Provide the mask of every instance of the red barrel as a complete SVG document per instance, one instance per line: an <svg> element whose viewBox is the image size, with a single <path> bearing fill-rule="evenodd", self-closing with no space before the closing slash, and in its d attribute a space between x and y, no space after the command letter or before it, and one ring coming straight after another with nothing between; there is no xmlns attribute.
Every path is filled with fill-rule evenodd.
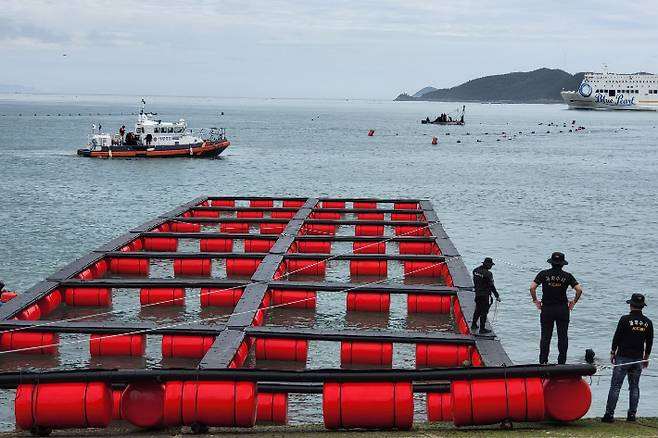
<svg viewBox="0 0 658 438"><path fill-rule="evenodd" d="M372 276L387 277L387 260L350 260L350 272L351 276Z"/></svg>
<svg viewBox="0 0 658 438"><path fill-rule="evenodd" d="M276 240L254 239L245 239L244 242L244 253L268 253L273 246L276 242Z"/></svg>
<svg viewBox="0 0 658 438"><path fill-rule="evenodd" d="M110 258L110 271L114 273L148 276L149 270L149 258Z"/></svg>
<svg viewBox="0 0 658 438"><path fill-rule="evenodd" d="M200 295L201 306L234 307L242 296L243 292L243 288L217 289L213 288L201 288Z"/></svg>
<svg viewBox="0 0 658 438"><path fill-rule="evenodd" d="M46 355L57 354L59 340L58 333L14 331L0 333L0 348L3 351L13 351L24 354L44 354Z"/></svg>
<svg viewBox="0 0 658 438"><path fill-rule="evenodd" d="M275 235L282 234L287 225L286 223L261 223L259 227L261 234L271 234Z"/></svg>
<svg viewBox="0 0 658 438"><path fill-rule="evenodd" d="M302 207L305 203L305 201L291 200L284 200L283 203L283 207L288 208L295 208Z"/></svg>
<svg viewBox="0 0 658 438"><path fill-rule="evenodd" d="M129 384L122 393L120 407L121 405L121 417L128 421L134 425L143 428L150 428L161 427L164 422L164 413L165 391L164 384L152 381L133 383Z"/></svg>
<svg viewBox="0 0 658 438"><path fill-rule="evenodd" d="M344 201L322 201L321 204L321 208L333 208L344 209L346 204Z"/></svg>
<svg viewBox="0 0 658 438"><path fill-rule="evenodd" d="M394 203L394 209L399 210L401 209L406 210L413 210L418 209L418 204L416 203Z"/></svg>
<svg viewBox="0 0 658 438"><path fill-rule="evenodd" d="M331 241L312 241L300 240L296 242L297 246L297 252L302 253L318 253L327 254L331 252Z"/></svg>
<svg viewBox="0 0 658 438"><path fill-rule="evenodd" d="M426 225L420 225L416 226L395 226L395 234L399 236L429 236L430 234L429 230Z"/></svg>
<svg viewBox="0 0 658 438"><path fill-rule="evenodd" d="M40 308L37 304L33 304L17 314L16 318L20 320L39 320L41 317L41 312Z"/></svg>
<svg viewBox="0 0 658 438"><path fill-rule="evenodd" d="M377 203L375 202L354 202L353 204L353 208L356 209L376 209L377 207Z"/></svg>
<svg viewBox="0 0 658 438"><path fill-rule="evenodd" d="M271 218L284 219L292 219L296 214L296 212L290 211L275 211L271 212Z"/></svg>
<svg viewBox="0 0 658 438"><path fill-rule="evenodd" d="M341 218L341 214L336 212L331 212L318 211L314 212L309 215L309 219L320 219L337 220Z"/></svg>
<svg viewBox="0 0 658 438"><path fill-rule="evenodd" d="M301 234L316 235L335 235L336 231L336 225L330 224L318 224L315 223L311 224L306 224L303 226Z"/></svg>
<svg viewBox="0 0 658 438"><path fill-rule="evenodd" d="M164 409L164 424L168 426L189 425L198 423L212 427L253 427L256 420L257 399L255 382L211 381L168 381L165 386Z"/></svg>
<svg viewBox="0 0 658 438"><path fill-rule="evenodd" d="M177 335L164 335L162 338L162 357L167 358L202 358L211 347L215 339L213 336L199 336Z"/></svg>
<svg viewBox="0 0 658 438"><path fill-rule="evenodd" d="M92 275L92 278L96 278L103 277L106 273L108 269L108 264L107 260L103 259L101 259L90 266L89 268Z"/></svg>
<svg viewBox="0 0 658 438"><path fill-rule="evenodd" d="M257 360L289 361L298 362L306 362L308 349L308 340L291 339L257 338L255 345L255 355Z"/></svg>
<svg viewBox="0 0 658 438"><path fill-rule="evenodd" d="M188 258L184 259L174 259L174 276L210 276L211 272L211 259L207 258Z"/></svg>
<svg viewBox="0 0 658 438"><path fill-rule="evenodd" d="M323 391L323 414L325 427L329 429L348 429L352 428L375 429L395 429L408 430L412 427L413 419L413 399L412 386L410 382L397 382L393 383L371 382L366 383L351 382L347 383L325 383Z"/></svg>
<svg viewBox="0 0 658 438"><path fill-rule="evenodd" d="M259 309L254 313L254 317L252 323L253 326L262 326L264 323L265 317L265 313L263 309Z"/></svg>
<svg viewBox="0 0 658 438"><path fill-rule="evenodd" d="M274 204L274 200L250 200L250 207L251 207L272 208Z"/></svg>
<svg viewBox="0 0 658 438"><path fill-rule="evenodd" d="M174 238L150 237L144 237L144 251L165 252L173 252L177 251L178 243L178 239Z"/></svg>
<svg viewBox="0 0 658 438"><path fill-rule="evenodd" d="M235 200L229 199L218 199L216 200L211 200L211 205L215 207L235 207Z"/></svg>
<svg viewBox="0 0 658 438"><path fill-rule="evenodd" d="M112 418L114 420L122 420L123 418L121 411L121 397L124 390L114 389L112 392L113 403Z"/></svg>
<svg viewBox="0 0 658 438"><path fill-rule="evenodd" d="M233 252L233 239L200 239L200 252Z"/></svg>
<svg viewBox="0 0 658 438"><path fill-rule="evenodd" d="M417 221L418 219L418 215L416 214L400 213L392 213L391 216L391 220L394 221Z"/></svg>
<svg viewBox="0 0 658 438"><path fill-rule="evenodd" d="M92 334L90 337L90 356L143 356L145 350L146 340L146 336L133 334L125 335L106 335Z"/></svg>
<svg viewBox="0 0 658 438"><path fill-rule="evenodd" d="M244 234L249 233L249 223L228 222L220 223L220 231L224 233Z"/></svg>
<svg viewBox="0 0 658 438"><path fill-rule="evenodd" d="M143 305L177 306L183 306L185 303L184 299L185 295L185 288L142 288L140 291L140 304Z"/></svg>
<svg viewBox="0 0 658 438"><path fill-rule="evenodd" d="M64 295L65 303L70 306L110 306L112 302L112 290L109 288L66 288Z"/></svg>
<svg viewBox="0 0 658 438"><path fill-rule="evenodd" d="M275 289L270 291L272 300L270 305L281 306L285 306L286 308L309 309L314 309L316 306L316 291L298 290L277 290Z"/></svg>
<svg viewBox="0 0 658 438"><path fill-rule="evenodd" d="M256 422L260 424L267 424L286 425L288 422L288 393L258 393L257 398L257 411Z"/></svg>
<svg viewBox="0 0 658 438"><path fill-rule="evenodd" d="M545 381L543 385L543 398L546 416L554 420L562 422L567 422L574 421L584 416L589 410L591 403L591 391L589 385L579 376L563 378L552 378Z"/></svg>
<svg viewBox="0 0 658 438"><path fill-rule="evenodd" d="M192 213L193 217L201 217L216 218L220 217L220 212L218 211L206 210L193 210Z"/></svg>
<svg viewBox="0 0 658 438"><path fill-rule="evenodd" d="M392 364L393 348L393 344L389 342L363 342L341 341L341 365L361 364L368 365L390 366Z"/></svg>
<svg viewBox="0 0 658 438"><path fill-rule="evenodd" d="M384 236L384 225L355 225L355 236Z"/></svg>
<svg viewBox="0 0 658 438"><path fill-rule="evenodd" d="M384 213L357 213L357 219L360 220L384 220Z"/></svg>
<svg viewBox="0 0 658 438"><path fill-rule="evenodd" d="M70 383L59 383L25 384L19 385L16 392L15 405L16 424L20 429L27 430L37 426L55 429L72 428L86 428L91 427L100 428L107 427L112 419L113 400L110 388L107 383L93 382L81 383L74 382Z"/></svg>
<svg viewBox="0 0 658 438"><path fill-rule="evenodd" d="M305 275L324 276L326 272L326 263L324 260L304 259L289 259L287 262L287 269L290 274L301 275Z"/></svg>
<svg viewBox="0 0 658 438"><path fill-rule="evenodd" d="M238 211L236 215L239 218L263 218L265 214L261 211Z"/></svg>
<svg viewBox="0 0 658 438"><path fill-rule="evenodd" d="M41 317L48 315L58 308L62 300L61 292L57 289L42 298L36 303L39 308Z"/></svg>
<svg viewBox="0 0 658 438"><path fill-rule="evenodd" d="M509 378L507 379L496 379L465 381L452 381L451 386L451 402L454 424L458 426L494 424L506 420L518 422L535 422L544 420L544 393L541 378Z"/></svg>
<svg viewBox="0 0 658 438"><path fill-rule="evenodd" d="M5 291L1 293L0 294L0 302L4 303L8 302L17 296L17 292Z"/></svg>
<svg viewBox="0 0 658 438"><path fill-rule="evenodd" d="M170 222L171 226L171 231L178 233L191 233L200 232L201 228L201 225L197 223L175 222Z"/></svg>
<svg viewBox="0 0 658 438"><path fill-rule="evenodd" d="M376 293L354 292L348 292L346 300L347 300L346 307L348 311L379 312L388 312L390 307L390 294L386 293Z"/></svg>
<svg viewBox="0 0 658 438"><path fill-rule="evenodd" d="M427 400L426 398L427 406L427 416L429 422L443 422L452 421L453 419L451 407L451 393L427 393Z"/></svg>
<svg viewBox="0 0 658 438"><path fill-rule="evenodd" d="M230 258L226 258L226 272L228 276L250 276L254 274L260 264L262 260L260 259Z"/></svg>
<svg viewBox="0 0 658 438"><path fill-rule="evenodd" d="M399 254L415 254L428 255L433 254L438 255L442 254L439 248L435 243L429 242L399 242Z"/></svg>
<svg viewBox="0 0 658 438"><path fill-rule="evenodd" d="M424 313L445 314L449 314L451 310L452 297L448 295L438 295L416 294L408 294L407 299L408 313Z"/></svg>
<svg viewBox="0 0 658 438"><path fill-rule="evenodd" d="M445 262L431 261L416 261L404 260L404 268L405 276L410 277L437 277L441 276L441 266Z"/></svg>
<svg viewBox="0 0 658 438"><path fill-rule="evenodd" d="M463 366L465 361L471 361L471 346L465 345L457 345L449 344L445 345L437 344L416 344L416 367L454 367Z"/></svg>
<svg viewBox="0 0 658 438"><path fill-rule="evenodd" d="M477 349L473 348L471 352L471 360L472 366L477 367L483 366L484 365L482 357L477 350Z"/></svg>
<svg viewBox="0 0 658 438"><path fill-rule="evenodd" d="M361 242L355 241L353 244L353 253L358 254L386 254L386 242Z"/></svg>
<svg viewBox="0 0 658 438"><path fill-rule="evenodd" d="M246 338L248 339L241 343L232 360L230 363L228 368L240 368L245 362L249 354L250 347L252 343L250 338Z"/></svg>
<svg viewBox="0 0 658 438"><path fill-rule="evenodd" d="M466 335L471 333L468 324L461 309L461 306L458 299L454 299L453 302L453 307L454 317L459 333Z"/></svg>

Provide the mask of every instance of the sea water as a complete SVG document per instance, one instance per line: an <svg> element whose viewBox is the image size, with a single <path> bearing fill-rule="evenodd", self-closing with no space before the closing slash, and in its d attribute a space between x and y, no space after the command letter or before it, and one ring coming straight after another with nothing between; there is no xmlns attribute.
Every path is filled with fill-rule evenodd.
<svg viewBox="0 0 658 438"><path fill-rule="evenodd" d="M658 321L658 292L652 274L658 249L656 188L658 180L658 112L580 112L566 110L564 105L522 105L466 104L466 126L421 125L419 120L461 108L461 104L346 100L310 100L147 97L148 108L165 121L184 117L192 127L225 127L232 144L219 160L174 159L160 160L89 159L77 157L74 150L85 145L93 124L114 133L123 125L132 130L140 97L104 96L0 95L0 246L0 276L11 289L24 290L66 264L138 224L200 195L380 197L429 198L469 269L476 267L486 255L495 259L494 276L503 301L489 313L496 331L514 363L537 363L540 317L529 297L528 286L554 250L566 253L568 268L583 285L584 295L570 316L569 363L583 363L586 348L594 348L600 365L606 364L612 336L619 316L628 311L625 301L634 291L647 294L647 315ZM279 323L289 318L300 326L376 327L405 328L405 300L394 301L389 321L347 319L342 306L331 307L331 297L321 297L318 304L326 312L310 318L303 314L278 315ZM0 368L94 366L79 357L89 351L85 338L69 337L56 359L0 357ZM642 376L639 415L658 415L658 362L652 363ZM306 402L291 413L291 422L321 422L319 397L295 396L291 400ZM599 377L592 377L593 403L589 416L602 415L611 371L602 369ZM322 357L338 358L337 344L319 343L310 347L309 364L323 365ZM3 391L0 403L0 419L6 428L13 428L12 391ZM413 350L402 347L395 354L404 363L413 365ZM200 310L190 298L185 312L166 319L176 321ZM153 317L133 309L115 318ZM157 356L159 347L156 339L150 340L146 355ZM628 393L622 391L617 413L625 413ZM413 330L442 325L430 320L427 324L407 323ZM555 362L557 352L554 338L550 359ZM142 361L129 366L160 365ZM438 137L438 146L431 145L432 136ZM369 129L376 129L373 137L366 136Z"/></svg>

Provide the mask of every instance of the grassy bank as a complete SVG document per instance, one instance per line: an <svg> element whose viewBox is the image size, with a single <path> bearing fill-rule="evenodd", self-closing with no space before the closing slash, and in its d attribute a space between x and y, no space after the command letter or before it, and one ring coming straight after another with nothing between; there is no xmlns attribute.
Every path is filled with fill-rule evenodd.
<svg viewBox="0 0 658 438"><path fill-rule="evenodd" d="M419 423L415 425L413 430L400 432L378 431L330 432L320 425L285 427L257 427L253 429L211 429L211 433L198 436L207 437L238 438L294 438L311 437L334 438L375 438L394 437L398 438L415 437L431 438L474 437L611 437L658 437L658 418L643 418L634 423L628 423L622 420L611 425L602 423L597 419L587 419L565 425L550 423L515 424L512 430L502 430L497 426L458 429L448 423L435 424ZM129 434L135 437L142 438L191 435L189 428L150 432L129 428L112 428L100 430L83 430L55 431L52 437L83 436L108 437L125 436ZM29 436L29 433L24 432L19 434L1 433L0 437L19 436Z"/></svg>

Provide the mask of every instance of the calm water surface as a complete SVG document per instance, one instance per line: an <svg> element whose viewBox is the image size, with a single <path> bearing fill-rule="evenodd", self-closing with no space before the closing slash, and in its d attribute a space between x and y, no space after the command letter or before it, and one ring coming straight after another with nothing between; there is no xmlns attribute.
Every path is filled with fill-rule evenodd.
<svg viewBox="0 0 658 438"><path fill-rule="evenodd" d="M0 160L2 172L0 243L5 247L0 262L0 277L12 288L25 289L69 262L134 226L199 195L420 197L430 199L469 268L490 255L497 263L493 270L503 301L490 315L506 350L516 363L537 362L539 330L538 317L526 290L535 273L547 267L545 260L555 250L566 252L570 270L583 285L586 293L571 316L569 362L582 362L586 348L593 348L604 361L618 317L627 310L625 301L635 290L647 293L647 315L657 320L658 295L651 274L658 249L656 188L658 180L658 113L567 112L562 105L467 105L466 127L421 126L419 119L455 109L458 104L349 101L169 98L148 97L149 107L164 119L186 118L192 127L225 126L233 144L218 160L94 160L75 157L75 149L84 145L93 122L108 130L134 125L134 116L118 115L136 111L138 97L0 96ZM406 319L405 300L394 300L390 317L346 316L343 306L320 294L317 313L279 311L270 313L268 323L316 327L448 329L451 321ZM87 356L87 338L67 335L58 358L0 357L0 366L7 371L18 367L99 366L178 366L190 364L161 362L158 339L148 339L147 358L127 363L96 362ZM642 377L640 415L658 415L658 363L652 364ZM291 400L291 421L320 421L321 398L295 395ZM309 367L338 366L338 343L315 343L310 346ZM137 298L128 291L115 294L114 307L127 309L109 319L160 318L137 308ZM188 297L185 309L164 316L167 321L207 317L226 318L220 310L201 310L196 299ZM590 415L601 415L609 382L607 371L592 380L594 399ZM12 392L2 392L0 413L5 428L13 426ZM413 367L413 348L396 345L394 361ZM345 268L329 266L331 279L348 279ZM617 413L624 414L627 394L623 392ZM573 119L586 130L569 133ZM439 137L439 146L431 146L431 135ZM377 129L374 137L365 136L369 128ZM421 398L415 409L423 411Z"/></svg>

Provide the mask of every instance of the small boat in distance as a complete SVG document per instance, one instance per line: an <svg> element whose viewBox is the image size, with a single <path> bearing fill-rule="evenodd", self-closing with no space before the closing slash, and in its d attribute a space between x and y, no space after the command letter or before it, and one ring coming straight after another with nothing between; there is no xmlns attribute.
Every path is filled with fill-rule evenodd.
<svg viewBox="0 0 658 438"><path fill-rule="evenodd" d="M144 99L141 106L134 132L119 131L115 134L102 133L100 124L97 133L95 124L92 128L93 132L89 135L87 148L77 150L77 154L86 157L113 158L126 158L141 157L148 158L171 157L187 157L200 158L215 157L221 154L230 144L223 128L212 128L200 131L196 134L189 130L185 120L181 119L176 122L164 122L154 117L158 114L144 112Z"/></svg>
<svg viewBox="0 0 658 438"><path fill-rule="evenodd" d="M451 125L464 125L465 123L464 117L465 109L465 105L463 105L461 110L461 114L457 115L453 118L451 114L459 113L459 110L453 111L453 113L447 114L443 113L434 120L432 120L428 117L420 122L423 124L428 124Z"/></svg>

